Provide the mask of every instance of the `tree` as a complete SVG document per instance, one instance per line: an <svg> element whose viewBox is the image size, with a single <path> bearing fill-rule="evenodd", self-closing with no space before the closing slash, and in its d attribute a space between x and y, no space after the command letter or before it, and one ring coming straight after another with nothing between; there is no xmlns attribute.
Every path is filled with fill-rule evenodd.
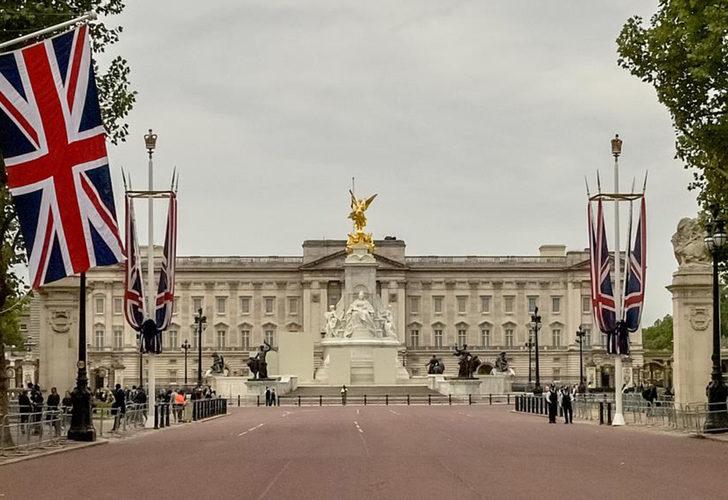
<svg viewBox="0 0 728 500"><path fill-rule="evenodd" d="M658 10L651 18L649 27L645 27L641 17L635 16L629 19L623 27L617 41L619 57L618 64L654 87L659 101L668 108L676 133L676 157L684 162L686 168L693 171L694 180L687 188L699 190L698 199L704 209L713 204L728 208L728 69L728 11L723 0L660 0ZM724 211L722 218L728 218L728 214Z"/></svg>
<svg viewBox="0 0 728 500"><path fill-rule="evenodd" d="M0 154L0 414L7 413L8 403L4 345L23 342L19 338L18 311L28 299L28 287L17 273L18 267L25 264L25 251L11 197L6 185L5 166ZM0 41L6 41L77 17L88 11L94 11L101 17L119 14L124 10L124 0L16 0L8 1L0 0ZM100 69L94 59L93 64L102 116L109 140L114 144L124 140L128 134L128 126L124 121L135 101L136 92L131 90L129 80L129 67L125 59L116 56L104 70ZM117 42L122 31L122 26L108 28L102 20L90 24L90 36L93 54L105 52L107 47ZM8 433L0 433L0 440L10 439Z"/></svg>
<svg viewBox="0 0 728 500"><path fill-rule="evenodd" d="M664 318L656 320L652 326L643 329L642 333L643 337L643 347L647 350L668 350L672 351L673 327L673 320L672 316L668 314Z"/></svg>

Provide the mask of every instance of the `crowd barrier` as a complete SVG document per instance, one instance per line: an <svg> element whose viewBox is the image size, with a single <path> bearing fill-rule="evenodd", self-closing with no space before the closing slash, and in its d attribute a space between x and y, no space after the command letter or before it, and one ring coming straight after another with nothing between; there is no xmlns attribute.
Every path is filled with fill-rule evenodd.
<svg viewBox="0 0 728 500"><path fill-rule="evenodd" d="M514 394L463 395L419 394L415 395L366 394L353 396L309 395L310 396L290 395L279 396L276 401L276 406L330 406L353 405L363 406L374 405L400 405L404 406L415 405L474 405L478 404L491 405L503 404L510 405L514 399ZM265 396L257 396L252 400L239 396L229 400L229 405L246 406L265 406Z"/></svg>
<svg viewBox="0 0 728 500"><path fill-rule="evenodd" d="M30 413L17 413L5 415L0 415L0 456L4 457L28 454L32 449L41 448L51 448L60 447L65 439L68 418L61 409L55 409Z"/></svg>

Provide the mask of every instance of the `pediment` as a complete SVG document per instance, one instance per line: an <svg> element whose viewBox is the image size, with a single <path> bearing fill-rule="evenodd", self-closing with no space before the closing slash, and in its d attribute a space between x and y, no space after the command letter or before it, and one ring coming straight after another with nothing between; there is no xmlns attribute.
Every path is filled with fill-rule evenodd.
<svg viewBox="0 0 728 500"><path fill-rule="evenodd" d="M303 265L299 268L302 270L327 269L344 269L344 262L347 256L347 252L344 250L339 251ZM379 265L379 269L407 269L407 266L403 264L383 256L377 254L375 249L374 255L375 259Z"/></svg>

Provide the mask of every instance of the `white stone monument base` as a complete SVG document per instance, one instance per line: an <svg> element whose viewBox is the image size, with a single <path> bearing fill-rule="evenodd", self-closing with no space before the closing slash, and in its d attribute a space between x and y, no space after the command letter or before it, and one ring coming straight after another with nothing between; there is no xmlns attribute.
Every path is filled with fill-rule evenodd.
<svg viewBox="0 0 728 500"><path fill-rule="evenodd" d="M316 382L329 385L396 385L403 378L407 379L406 372L402 373L398 357L398 351L401 345L396 339L384 338L361 338L343 339L336 338L322 340L324 363L317 371L315 376Z"/></svg>
<svg viewBox="0 0 728 500"><path fill-rule="evenodd" d="M481 381L478 379L469 379L447 378L442 379L444 380L438 381L436 390L442 394L447 395L461 396L474 395L480 395L480 387Z"/></svg>
<svg viewBox="0 0 728 500"><path fill-rule="evenodd" d="M256 400L260 395L261 401L264 401L266 388L275 389L277 397L283 396L295 390L298 386L298 376L284 376L265 380L257 380L245 379L244 383L247 391L246 398L250 401Z"/></svg>
<svg viewBox="0 0 728 500"><path fill-rule="evenodd" d="M496 373L498 374L482 375L472 379L460 379L447 377L441 374L427 376L427 384L430 389L445 395L466 395L471 394L475 395L504 394L512 393L512 382L513 378L512 375Z"/></svg>

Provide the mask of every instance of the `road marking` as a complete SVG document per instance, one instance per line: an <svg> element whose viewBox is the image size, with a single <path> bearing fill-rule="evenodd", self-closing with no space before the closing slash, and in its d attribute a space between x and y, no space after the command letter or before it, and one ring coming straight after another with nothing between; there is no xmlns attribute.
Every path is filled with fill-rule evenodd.
<svg viewBox="0 0 728 500"><path fill-rule="evenodd" d="M357 421L354 421L354 423L357 429L360 433L364 433L364 432L360 427Z"/></svg>
<svg viewBox="0 0 728 500"><path fill-rule="evenodd" d="M359 408L358 410L357 408L356 413L359 414L360 412Z"/></svg>
<svg viewBox="0 0 728 500"><path fill-rule="evenodd" d="M285 464L277 474L272 478L263 492L258 496L258 500L264 498L271 488L276 482L280 475L287 469L291 462L292 461L287 461Z"/></svg>
<svg viewBox="0 0 728 500"><path fill-rule="evenodd" d="M289 411L284 411L284 412L281 417L283 418L287 417L290 413Z"/></svg>
<svg viewBox="0 0 728 500"><path fill-rule="evenodd" d="M240 437L246 435L246 434L255 430L266 424L262 423L245 431L237 435Z"/></svg>
<svg viewBox="0 0 728 500"><path fill-rule="evenodd" d="M395 415L400 415L399 413L395 411L390 409L389 412Z"/></svg>

